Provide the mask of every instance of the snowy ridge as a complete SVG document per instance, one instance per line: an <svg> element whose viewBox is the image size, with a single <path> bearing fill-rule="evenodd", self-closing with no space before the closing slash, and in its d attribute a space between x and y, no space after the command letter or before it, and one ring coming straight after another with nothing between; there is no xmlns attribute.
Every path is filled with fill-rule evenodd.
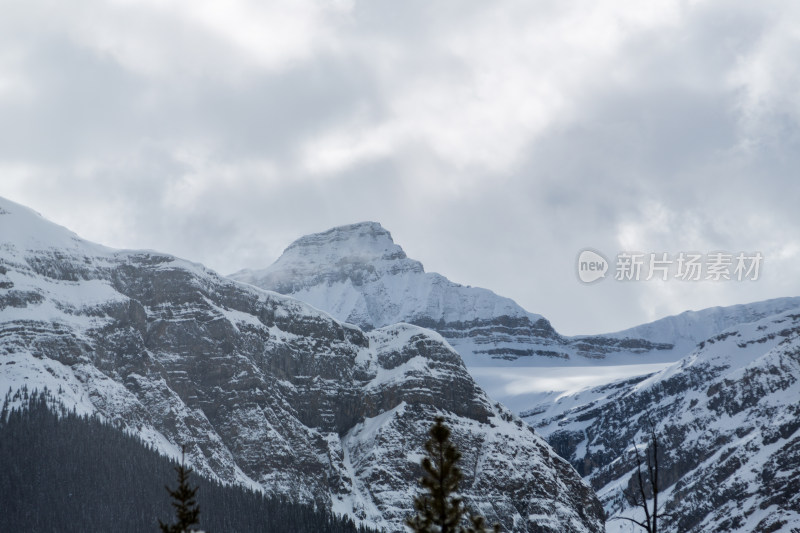
<svg viewBox="0 0 800 533"><path fill-rule="evenodd" d="M0 247L6 251L14 250L31 252L58 251L63 253L78 254L88 254L94 256L104 255L112 252L111 249L81 239L72 231L48 221L38 213L22 205L4 199L0 209Z"/></svg>
<svg viewBox="0 0 800 533"><path fill-rule="evenodd" d="M661 464L665 509L680 518L662 523L666 532L739 531L796 531L800 529L800 348L800 312L786 311L751 323L738 325L701 342L696 350L678 362L646 378L626 380L565 397L551 404L543 404L522 415L583 473L597 491L609 513L636 517L638 512L621 495L621 488L629 486L635 468L631 443L643 444L649 424L654 424L665 451ZM611 521L607 531L627 531L624 521Z"/></svg>
<svg viewBox="0 0 800 533"><path fill-rule="evenodd" d="M464 498L509 531L602 532L602 508L587 483L532 430L504 408L491 402L471 378L458 354L438 334L411 324L393 325L364 332L298 300L223 278L199 265L157 252L112 250L87 243L17 204L0 199L0 225L5 239L0 245L0 389L47 389L69 408L100 415L123 430L135 433L173 457L182 444L187 446L187 458L200 473L225 482L240 483L347 514L358 520L396 530L410 510L419 470L418 461L428 428L436 415L444 415L464 453Z"/></svg>
<svg viewBox="0 0 800 533"><path fill-rule="evenodd" d="M656 343L671 343L692 349L700 342L714 336L731 327L756 321L766 317L795 309L800 309L800 297L786 297L724 307L716 307L695 311L689 311L607 335L613 337L643 338Z"/></svg>

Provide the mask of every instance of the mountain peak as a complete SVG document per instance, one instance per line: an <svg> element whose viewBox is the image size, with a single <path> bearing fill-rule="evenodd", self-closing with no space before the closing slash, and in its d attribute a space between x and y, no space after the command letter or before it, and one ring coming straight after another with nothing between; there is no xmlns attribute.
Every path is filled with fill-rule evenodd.
<svg viewBox="0 0 800 533"><path fill-rule="evenodd" d="M432 324L469 323L473 328L501 317L512 318L529 330L542 317L528 313L513 301L499 296L489 290L462 286L434 273L426 273L421 263L408 257L401 247L392 240L391 234L377 222L360 222L301 237L289 246L278 260L268 268L256 271L241 271L230 276L234 279L293 296L329 313L341 320L369 329L404 322L430 327ZM501 325L506 339L510 334L510 325Z"/></svg>
<svg viewBox="0 0 800 533"><path fill-rule="evenodd" d="M390 233L377 222L367 221L335 227L323 232L307 235L298 239L288 246L279 261L286 261L301 256L305 262L316 257L320 259L333 260L348 258L350 262L358 260L364 261L406 259L406 255L400 246L395 244Z"/></svg>
<svg viewBox="0 0 800 533"><path fill-rule="evenodd" d="M232 278L286 294L292 294L304 287L318 284L331 285L348 279L352 283L360 286L385 274L395 275L403 273L425 273L422 264L409 258L400 246L395 244L390 233L377 222L367 221L335 227L325 231L301 237L289 245L275 263L266 269L256 270L243 270L232 275Z"/></svg>

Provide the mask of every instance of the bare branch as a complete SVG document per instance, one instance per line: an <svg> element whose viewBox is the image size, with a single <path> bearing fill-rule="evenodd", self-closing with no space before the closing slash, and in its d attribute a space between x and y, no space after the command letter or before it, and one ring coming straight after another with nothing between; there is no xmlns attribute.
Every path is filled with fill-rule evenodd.
<svg viewBox="0 0 800 533"><path fill-rule="evenodd" d="M636 444L634 441L634 447L637 466L637 478L642 501L640 505L643 509L645 513L645 520L647 525L645 528L648 533L653 533L650 525L652 522L651 517L647 503L647 498L644 489L644 482L642 477L641 458ZM649 457L647 457L648 461L649 464Z"/></svg>
<svg viewBox="0 0 800 533"><path fill-rule="evenodd" d="M649 529L647 525L641 522L629 517L620 516L616 516L608 519L608 521L617 520L626 520L634 523L647 530Z"/></svg>

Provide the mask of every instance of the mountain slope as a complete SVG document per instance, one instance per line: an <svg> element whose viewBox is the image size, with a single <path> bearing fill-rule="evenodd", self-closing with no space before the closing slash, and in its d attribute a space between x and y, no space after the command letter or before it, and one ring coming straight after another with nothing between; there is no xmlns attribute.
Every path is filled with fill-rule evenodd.
<svg viewBox="0 0 800 533"><path fill-rule="evenodd" d="M193 467L210 478L249 486L344 513L364 522L395 530L409 512L419 470L418 462L427 430L437 415L444 415L463 454L465 502L511 531L602 531L602 511L594 495L572 468L523 422L488 399L472 380L457 353L436 333L404 323L364 332L294 299L223 278L199 265L154 252L113 250L88 243L15 203L0 199L0 384L1 390L49 387L67 407L98 415L173 456L183 444Z"/></svg>
<svg viewBox="0 0 800 533"><path fill-rule="evenodd" d="M653 376L619 382L562 398L554 404L540 406L526 415L528 421L546 435L549 441L582 472L597 490L607 510L619 516L637 516L637 511L620 495L622 487L632 487L635 468L633 442L642 449L649 427L655 428L665 452L660 458L662 501L675 518L663 522L665 532L750 531L800 531L800 347L800 309L766 317L750 324L741 324L703 342L687 357ZM627 531L625 522L611 521L607 531Z"/></svg>

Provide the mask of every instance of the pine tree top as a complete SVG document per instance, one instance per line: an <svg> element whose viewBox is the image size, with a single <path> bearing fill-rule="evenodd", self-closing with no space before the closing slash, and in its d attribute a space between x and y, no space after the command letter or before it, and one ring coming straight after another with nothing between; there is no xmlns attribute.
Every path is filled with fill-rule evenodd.
<svg viewBox="0 0 800 533"><path fill-rule="evenodd" d="M166 525L159 520L159 525L161 529L162 533L188 533L192 525L199 523L199 514L200 510L195 498L198 490L198 486L192 487L189 484L189 477L193 470L185 465L185 447L182 447L182 456L181 463L175 469L178 475L178 486L175 490L165 487L173 500L172 504L176 511L177 523L170 525Z"/></svg>
<svg viewBox="0 0 800 533"><path fill-rule="evenodd" d="M417 533L482 533L486 530L484 517L474 515L470 517L471 526L466 528L461 525L467 513L463 500L458 494L458 486L463 477L462 471L457 464L462 455L450 440L451 430L445 425L443 417L438 416L429 431L430 438L425 443L426 456L421 461L423 475L419 482L425 491L414 498L415 515L406 520L406 524ZM494 531L499 531L499 525L495 525Z"/></svg>

